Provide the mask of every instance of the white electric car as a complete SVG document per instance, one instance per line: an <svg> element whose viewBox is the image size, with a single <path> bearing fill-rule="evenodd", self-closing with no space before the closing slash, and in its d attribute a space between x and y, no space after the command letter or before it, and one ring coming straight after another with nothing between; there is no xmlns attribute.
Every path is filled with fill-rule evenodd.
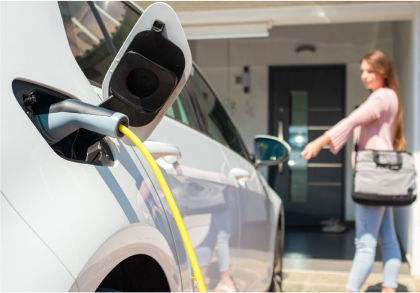
<svg viewBox="0 0 420 293"><path fill-rule="evenodd" d="M174 11L165 3L155 3L143 12L135 3L114 2L2 2L1 7L1 260L1 291L190 291L197 290L185 248L168 204L155 176L144 157L127 138L118 139L93 131L81 128L58 141L51 140L43 131L38 117L59 110L58 102L73 99L127 115L130 127L145 143L160 167L173 194L190 236L208 291L256 291L279 290L281 283L281 266L284 225L281 199L269 186L258 170L262 166L275 165L284 162L291 148L284 142L268 136L256 136L254 154L251 158L236 128L212 89L192 61L188 43Z"/></svg>

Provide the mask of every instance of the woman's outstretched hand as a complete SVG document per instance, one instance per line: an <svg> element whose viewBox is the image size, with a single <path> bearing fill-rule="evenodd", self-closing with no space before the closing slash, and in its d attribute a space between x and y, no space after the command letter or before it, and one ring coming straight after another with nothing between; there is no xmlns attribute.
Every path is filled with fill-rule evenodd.
<svg viewBox="0 0 420 293"><path fill-rule="evenodd" d="M307 144L305 148L301 153L301 156L306 160L316 157L322 148L322 147L316 140Z"/></svg>
<svg viewBox="0 0 420 293"><path fill-rule="evenodd" d="M315 140L307 144L305 148L301 153L302 158L306 160L308 160L317 156L320 151L323 147L331 142L330 137L325 134Z"/></svg>

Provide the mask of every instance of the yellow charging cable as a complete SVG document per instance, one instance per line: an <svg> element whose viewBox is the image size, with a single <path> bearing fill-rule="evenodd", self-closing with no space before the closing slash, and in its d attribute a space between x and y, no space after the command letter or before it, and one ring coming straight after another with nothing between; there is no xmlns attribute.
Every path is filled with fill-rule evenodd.
<svg viewBox="0 0 420 293"><path fill-rule="evenodd" d="M141 141L131 130L124 125L120 124L118 129L124 134L137 146L148 162L152 169L160 185L168 203L173 215L182 238L193 269L194 275L193 279L196 283L198 287L199 292L207 292L193 247L190 240L189 236L182 218L175 201L165 179L153 157Z"/></svg>

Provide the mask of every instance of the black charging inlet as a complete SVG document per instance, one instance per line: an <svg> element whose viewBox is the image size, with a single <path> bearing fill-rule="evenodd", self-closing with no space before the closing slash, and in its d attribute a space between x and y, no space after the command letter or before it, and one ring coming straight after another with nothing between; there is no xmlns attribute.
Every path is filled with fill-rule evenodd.
<svg viewBox="0 0 420 293"><path fill-rule="evenodd" d="M110 92L112 96L101 104L100 107L123 113L129 117L130 126L136 127L146 125L153 120L176 86L178 80L176 75L171 71L153 62L142 55L132 51L123 55L110 80Z"/></svg>

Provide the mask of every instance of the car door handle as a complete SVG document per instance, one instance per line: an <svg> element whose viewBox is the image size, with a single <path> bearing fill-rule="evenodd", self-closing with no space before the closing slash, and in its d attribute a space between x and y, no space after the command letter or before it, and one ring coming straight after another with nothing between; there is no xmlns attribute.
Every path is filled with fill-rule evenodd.
<svg viewBox="0 0 420 293"><path fill-rule="evenodd" d="M155 160L160 159L158 158L163 158L167 163L172 164L176 163L181 157L181 153L178 147L170 144L154 141L147 141L143 143L152 155Z"/></svg>
<svg viewBox="0 0 420 293"><path fill-rule="evenodd" d="M249 171L246 170L241 168L232 168L230 171L230 176L232 176L237 180L240 185L244 185L246 181L250 178L250 175Z"/></svg>

